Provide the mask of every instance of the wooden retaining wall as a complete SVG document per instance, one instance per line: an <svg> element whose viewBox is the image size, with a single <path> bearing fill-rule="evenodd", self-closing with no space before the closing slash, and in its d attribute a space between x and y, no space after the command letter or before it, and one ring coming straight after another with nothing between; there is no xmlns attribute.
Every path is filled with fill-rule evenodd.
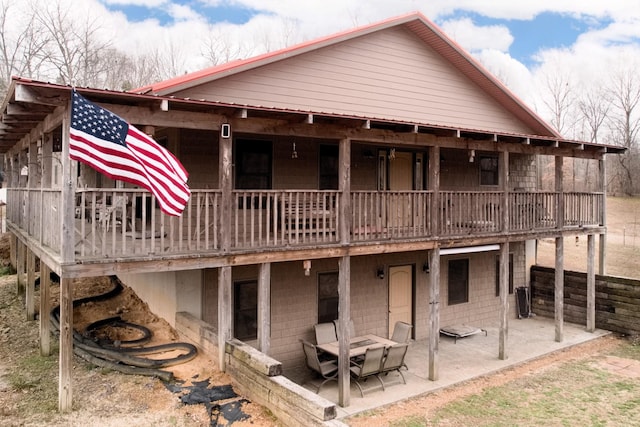
<svg viewBox="0 0 640 427"><path fill-rule="evenodd" d="M238 392L252 401L266 407L277 417L279 422L287 426L303 426L346 427L344 423L336 419L337 411L335 404L283 376L281 363L235 338L227 342L225 350L225 361L226 371L233 379ZM176 316L176 328L181 336L193 342L201 350L218 362L217 334L210 325L185 312L178 312Z"/></svg>
<svg viewBox="0 0 640 427"><path fill-rule="evenodd" d="M603 329L627 335L640 335L640 280L608 276L596 275L596 328ZM573 323L586 325L586 304L587 274L578 272L564 271L564 320ZM531 270L531 307L534 314L541 316L554 318L554 297L555 269L535 266Z"/></svg>

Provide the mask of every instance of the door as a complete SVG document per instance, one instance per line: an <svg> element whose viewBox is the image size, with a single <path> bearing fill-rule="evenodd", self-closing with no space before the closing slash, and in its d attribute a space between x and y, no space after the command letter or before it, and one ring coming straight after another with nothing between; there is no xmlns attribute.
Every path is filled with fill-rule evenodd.
<svg viewBox="0 0 640 427"><path fill-rule="evenodd" d="M397 321L402 321L413 325L412 319L413 293L413 269L411 265L389 267L389 322L388 326L389 332L389 338L392 334L394 326Z"/></svg>
<svg viewBox="0 0 640 427"><path fill-rule="evenodd" d="M388 225L396 229L401 229L412 226L412 217L413 209L411 197L409 193L401 193L413 190L414 179L413 164L413 153L395 151L389 161L389 191L402 192L398 194L392 195L389 205Z"/></svg>

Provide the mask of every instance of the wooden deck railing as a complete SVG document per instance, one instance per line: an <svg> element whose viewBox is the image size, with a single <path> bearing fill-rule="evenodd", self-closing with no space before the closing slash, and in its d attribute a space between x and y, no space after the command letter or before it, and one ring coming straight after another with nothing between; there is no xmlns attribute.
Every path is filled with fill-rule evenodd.
<svg viewBox="0 0 640 427"><path fill-rule="evenodd" d="M382 239L425 237L431 235L431 217L429 208L431 201L431 191L388 191L384 192L368 191L357 191L351 193L352 214L351 223L351 241L366 241Z"/></svg>
<svg viewBox="0 0 640 427"><path fill-rule="evenodd" d="M367 242L412 239L460 237L511 232L534 232L557 228L558 194L553 192L512 192L508 196L509 209L508 224L504 224L503 205L505 195L501 192L457 191L439 191L437 209L431 209L434 194L429 191L353 191L351 195L351 232L349 238L351 242ZM222 197L221 190L194 190L181 218L162 214L156 204L155 198L145 191L129 189L82 189L77 191L74 222L75 254L80 259L120 258L166 254L216 253L222 249L219 231ZM336 244L340 242L340 199L338 191L290 190L235 191L232 199L230 240L231 250L253 250ZM61 252L60 190L10 189L8 193L7 219L10 223L55 252ZM564 228L603 224L603 193L564 193Z"/></svg>

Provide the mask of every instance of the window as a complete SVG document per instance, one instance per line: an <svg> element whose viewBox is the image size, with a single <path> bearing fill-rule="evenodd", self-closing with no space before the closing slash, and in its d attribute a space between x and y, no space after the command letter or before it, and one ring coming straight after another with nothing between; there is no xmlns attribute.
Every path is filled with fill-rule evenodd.
<svg viewBox="0 0 640 427"><path fill-rule="evenodd" d="M270 189L272 185L272 145L270 141L240 139L236 141L235 178L235 189Z"/></svg>
<svg viewBox="0 0 640 427"><path fill-rule="evenodd" d="M237 282L234 285L234 337L240 340L252 340L257 339L257 280Z"/></svg>
<svg viewBox="0 0 640 427"><path fill-rule="evenodd" d="M500 296L500 257L496 255L496 267L495 272L496 270L495 279L495 294L497 297ZM514 287L513 286L513 254L509 254L509 264L508 268L509 272L508 271L509 279L509 294L513 294Z"/></svg>
<svg viewBox="0 0 640 427"><path fill-rule="evenodd" d="M448 261L448 305L453 305L468 302L469 290L468 283L469 261L468 259L458 259Z"/></svg>
<svg viewBox="0 0 640 427"><path fill-rule="evenodd" d="M336 271L331 273L322 273L318 274L318 323L330 322L338 318L338 304L339 300L338 289L338 274Z"/></svg>
<svg viewBox="0 0 640 427"><path fill-rule="evenodd" d="M338 190L338 179L339 159L338 146L334 145L321 145L319 153L319 190Z"/></svg>
<svg viewBox="0 0 640 427"><path fill-rule="evenodd" d="M480 185L495 186L499 185L498 160L498 156L490 156L482 155L478 157L479 161L480 175Z"/></svg>

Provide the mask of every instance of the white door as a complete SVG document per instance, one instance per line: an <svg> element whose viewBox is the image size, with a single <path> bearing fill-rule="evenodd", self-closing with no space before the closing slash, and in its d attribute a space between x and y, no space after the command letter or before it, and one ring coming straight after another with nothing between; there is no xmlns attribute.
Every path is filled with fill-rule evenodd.
<svg viewBox="0 0 640 427"><path fill-rule="evenodd" d="M389 338L392 334L394 326L397 321L401 321L412 324L412 309L413 279L412 274L413 270L411 265L401 266L389 267Z"/></svg>
<svg viewBox="0 0 640 427"><path fill-rule="evenodd" d="M394 191L409 191L413 190L414 177L413 172L413 154L409 152L401 152L395 151L393 159L389 161L389 190ZM405 229L412 226L412 217L413 209L411 197L406 193L400 193L397 195L393 195L389 203L388 226L397 229Z"/></svg>

